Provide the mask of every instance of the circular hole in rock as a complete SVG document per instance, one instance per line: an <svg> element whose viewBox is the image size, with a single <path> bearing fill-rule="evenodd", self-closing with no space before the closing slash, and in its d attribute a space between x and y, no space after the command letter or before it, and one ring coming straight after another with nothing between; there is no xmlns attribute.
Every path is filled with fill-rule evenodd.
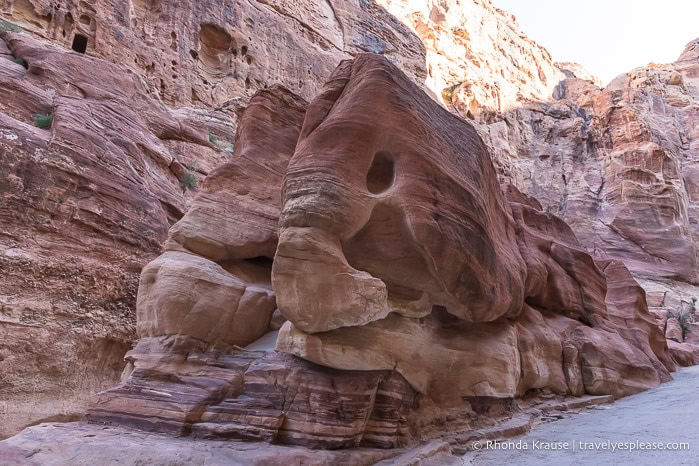
<svg viewBox="0 0 699 466"><path fill-rule="evenodd" d="M386 191L393 185L395 176L395 162L390 156L390 155L384 152L378 152L375 156L371 166L367 175L367 188L370 193L375 194L379 194Z"/></svg>

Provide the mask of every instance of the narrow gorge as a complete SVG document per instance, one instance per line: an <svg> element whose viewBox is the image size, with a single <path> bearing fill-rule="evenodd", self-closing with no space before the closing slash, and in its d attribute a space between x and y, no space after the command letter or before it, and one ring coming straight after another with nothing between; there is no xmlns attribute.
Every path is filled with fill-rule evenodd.
<svg viewBox="0 0 699 466"><path fill-rule="evenodd" d="M521 33L514 17L486 0L384 0L88 1L0 0L0 269L0 440L2 464L63 464L75 457L86 463L124 459L125 463L182 461L174 464L271 464L385 464L439 442L441 452L466 452L478 432L526 418L550 403L606 402L660 386L680 367L699 363L699 322L693 320L699 289L699 39L689 43L675 62L632 69L605 85L576 63L555 63L547 51Z"/></svg>

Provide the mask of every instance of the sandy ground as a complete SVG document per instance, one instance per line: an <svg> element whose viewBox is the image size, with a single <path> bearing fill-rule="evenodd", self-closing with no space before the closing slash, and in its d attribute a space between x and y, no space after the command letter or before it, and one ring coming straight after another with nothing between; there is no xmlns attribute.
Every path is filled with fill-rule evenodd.
<svg viewBox="0 0 699 466"><path fill-rule="evenodd" d="M498 445L482 443L480 449L459 457L447 453L449 445L443 441L436 442L440 448L432 451L433 443L406 451L375 450L367 449L328 451L314 451L301 448L249 442L195 440L187 438L174 438L122 428L86 424L81 422L64 424L44 424L36 426L0 443L0 465L42 465L100 466L105 465L166 465L170 466L213 465L263 466L280 464L285 466L368 465L382 461L382 465L456 466L461 465L603 465L614 464L639 466L652 465L699 465L699 366L678 371L674 380L659 387L608 405L594 406L564 419L535 427L530 434Z"/></svg>
<svg viewBox="0 0 699 466"><path fill-rule="evenodd" d="M592 408L572 417L537 427L529 434L518 439L510 440L496 449L493 445L483 444L479 452L471 452L460 458L452 458L448 463L454 465L564 465L568 464L589 465L607 464L660 465L699 465L699 365L681 370L673 374L674 380L651 390L619 400L613 404ZM435 458L434 464L446 464Z"/></svg>

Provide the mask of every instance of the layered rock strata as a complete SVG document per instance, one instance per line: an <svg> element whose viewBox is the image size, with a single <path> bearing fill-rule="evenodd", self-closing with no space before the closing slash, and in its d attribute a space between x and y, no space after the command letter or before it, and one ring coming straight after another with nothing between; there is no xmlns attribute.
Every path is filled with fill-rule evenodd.
<svg viewBox="0 0 699 466"><path fill-rule="evenodd" d="M313 97L340 60L362 51L386 54L421 83L425 78L424 46L410 30L373 1L357 0L209 0L205 3L194 1L131 0L124 2L109 0L84 1L68 0L3 0L0 4L0 15L37 35L61 46L104 59L129 69L140 76L151 97L176 107L187 105L209 108L236 105L236 99L245 100L256 91L274 83L281 83L306 99Z"/></svg>
<svg viewBox="0 0 699 466"><path fill-rule="evenodd" d="M40 419L69 419L84 412L84 403L91 394L114 384L123 368L123 355L130 347L135 331L133 311L141 266L156 257L171 225L181 217L191 199L191 190L183 190L182 181L187 177L195 183L230 155L210 142L208 133L223 134L230 131L236 117L217 112L173 111L151 99L138 77L119 67L91 57L68 52L22 34L6 32L0 41L0 264L0 388L0 438Z"/></svg>
<svg viewBox="0 0 699 466"><path fill-rule="evenodd" d="M379 55L363 54L339 65L319 96L306 108L288 92L278 88L257 94L240 120L235 158L209 175L189 212L171 230L164 255L143 269L138 306L140 343L128 355L130 366L121 385L99 395L89 415L92 421L124 424L152 430L211 438L243 438L327 448L361 445L387 447L402 445L426 436L437 413L458 409L482 417L504 403L535 389L564 395L611 394L619 398L666 382L675 366L662 334L649 312L644 293L621 262L593 258L582 248L569 226L509 184L502 191L489 155L474 127L440 107L395 66ZM287 320L279 332L275 352L259 353L239 348L260 336L276 305Z"/></svg>
<svg viewBox="0 0 699 466"><path fill-rule="evenodd" d="M276 305L271 283L271 268L277 245L282 179L295 148L304 119L306 103L281 87L259 92L251 101L238 128L235 157L212 173L206 180L187 214L172 228L163 255L146 266L142 274L137 308L139 343L127 356L129 366L125 385L102 393L89 415L92 421L118 422L142 429L208 438L234 438L334 448L356 446L396 446L406 442L409 412L417 393L394 371L340 371L317 366L290 356L235 350L260 338L269 328Z"/></svg>
<svg viewBox="0 0 699 466"><path fill-rule="evenodd" d="M559 84L552 101L527 104L519 109L503 113L479 124L479 131L493 152L501 177L540 200L546 211L556 213L569 223L585 248L594 255L623 261L646 290L651 308L660 313L679 315L690 313L699 294L696 211L697 207L696 170L698 155L696 130L699 105L699 61L693 40L675 63L664 65L653 64L620 75L602 90L588 80L570 77Z"/></svg>
<svg viewBox="0 0 699 466"><path fill-rule="evenodd" d="M0 438L38 419L70 419L79 413L88 394L114 383L134 332L133 311L137 277L143 265L155 256L169 226L183 215L191 198L180 183L191 176L201 178L228 158L238 110L251 94L278 81L307 98L313 98L338 61L360 51L382 52L418 83L425 82L450 108L475 121L501 177L542 201L544 211L559 215L572 225L588 254L624 261L643 286L661 331L667 334L674 359L686 365L699 359L699 349L691 346L693 334L684 317L699 294L696 287L696 238L694 184L697 44L693 41L675 64L650 66L623 75L604 90L575 64L554 64L545 50L522 35L512 17L486 1L413 2L396 0L338 2L238 1L226 4L147 2L61 2L0 0L0 14L60 48L8 33L0 43L0 72L5 93L0 101L0 152L8 174L3 183L6 227L0 237L0 260L5 273L0 297L2 389L7 395L0 403ZM229 259L230 245L217 250L217 240L184 234L185 251L175 246L148 270L159 297L144 305L152 320L166 303L189 313L181 284L191 272L201 280L192 290L210 309L199 308L188 320L187 327L222 312L224 328L237 314L254 316L228 335L210 329L218 343L248 342L265 330L265 320L275 305L269 278L270 238L252 248L265 254L251 258L247 251ZM385 306L379 282L363 277L377 285L370 320L389 311L418 315L430 308L423 299L412 300L387 279ZM56 119L49 131L34 128L34 114L50 114ZM180 323L163 330L144 318L144 332L159 335L182 330ZM378 222L394 223L395 210L377 209ZM230 291L240 305L232 312L220 298ZM216 108L220 110L167 109L164 104ZM258 321L249 300L260 301L264 318ZM197 217L211 223L226 222L226 216ZM193 266L188 248L200 255ZM226 293L212 292L221 282ZM327 267L339 271L337 261Z"/></svg>
<svg viewBox="0 0 699 466"><path fill-rule="evenodd" d="M577 68L577 64L556 64L547 50L527 37L520 31L516 18L509 13L494 6L490 0L376 0L385 8L413 30L425 46L425 60L427 68L426 86L448 105L458 109L465 117L487 119L499 112L508 111L530 101L549 100L557 84L565 78L565 74L569 68Z"/></svg>
<svg viewBox="0 0 699 466"><path fill-rule="evenodd" d="M50 41L55 47L10 33L0 42L5 94L0 109L8 114L1 128L14 143L2 148L17 155L20 146L30 149L36 135L61 134L61 141L80 141L76 144L51 145L67 163L97 167L87 175L87 189L67 171L57 178L34 165L46 162L44 157L14 173L6 187L29 186L28 178L43 180L41 192L55 192L41 208L50 222L26 215L18 227L11 218L3 245L3 268L8 271L2 298L5 340L3 381L9 393L0 409L2 437L38 419L71 418L81 412L85 396L116 381L121 358L134 334L134 305L137 277L143 265L157 255L166 230L188 208L193 180L200 179L229 156L238 111L255 91L279 82L306 98L313 97L339 61L361 51L380 52L398 65L415 81L433 88L436 95L453 84L452 78L476 73L483 79L486 67L502 68L506 78L528 76L506 66L512 60L488 54L487 47L460 57L469 33L474 38L497 32L498 42L516 42L503 56L545 59L543 76L551 75L550 63L539 50L530 57L516 30L504 12L490 18L495 11L487 2L473 5L467 29L460 32L440 18L446 6L435 5L434 25L416 30L412 12L387 2L359 1L248 1L195 3L144 2L0 0L0 16L32 35ZM422 32L433 28L446 44L451 34L462 35L448 72L427 73L432 61L447 65L435 49L426 64ZM53 115L59 103L63 114L71 113L70 125L83 129L82 134L54 125L49 132L33 130L34 114ZM32 212L44 194L15 197L6 212ZM61 220L74 203L84 208L80 216L84 226L74 231ZM114 185L95 198L91 186L101 191L101 181L114 175ZM57 249L45 227L66 238ZM133 157L130 168L104 154ZM67 356L61 362L55 359L58 345ZM20 323L34 327L27 339ZM84 366L85 376L66 377ZM21 239L40 238L38 246ZM80 187L71 195L64 185ZM15 120L27 125L19 132ZM242 290L243 283L228 283Z"/></svg>

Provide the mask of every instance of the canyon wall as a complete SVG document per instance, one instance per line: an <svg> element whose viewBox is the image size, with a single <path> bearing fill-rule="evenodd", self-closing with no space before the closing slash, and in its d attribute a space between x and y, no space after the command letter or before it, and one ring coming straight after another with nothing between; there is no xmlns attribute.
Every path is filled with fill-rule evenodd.
<svg viewBox="0 0 699 466"><path fill-rule="evenodd" d="M198 222L227 224L239 211L208 218L213 208L191 203L199 182L231 158L239 115L254 92L280 84L304 100L315 98L338 63L360 52L381 53L448 109L473 122L490 153L499 179L540 200L544 212L562 217L581 241L575 246L596 257L623 261L644 288L659 326L676 340L692 339L693 331L676 333L680 320L667 315L691 309L696 289L696 186L697 44L693 41L675 64L649 66L622 75L604 89L575 64L555 64L547 51L521 34L514 18L485 0L413 1L408 0L175 2L157 0L103 1L0 0L0 18L16 23L25 33L6 32L0 41L0 260L4 273L0 281L0 438L38 420L80 418L90 394L115 384L136 333L135 308L139 273L160 252L169 230L187 212L200 211ZM229 257L231 249L198 265L207 270L223 259L226 273L242 269L251 276L230 286L272 315L271 280L268 276L272 233L255 243L258 256ZM203 240L191 234L195 227L180 223L164 248L169 251L173 238L204 257L219 246L220 237ZM419 314L427 304L411 292L401 299ZM395 226L394 207L384 208L376 223ZM53 116L48 127L38 128L35 115ZM260 215L261 236L274 215ZM393 295L374 315L383 315L397 298ZM185 268L173 276L172 286L192 271ZM694 353L684 351L684 363L694 361ZM378 288L375 302L385 303ZM246 195L227 187L233 197ZM145 270L157 277L159 267ZM676 358L681 350L670 342ZM267 328L258 322L256 333Z"/></svg>
<svg viewBox="0 0 699 466"><path fill-rule="evenodd" d="M548 51L527 37L520 31L515 16L495 7L490 0L378 0L380 4L411 28L425 45L427 73L426 84L445 104L458 108L463 117L486 119L491 115L518 107L528 101L549 100L556 86L566 76L553 61Z"/></svg>
<svg viewBox="0 0 699 466"><path fill-rule="evenodd" d="M417 80L425 79L424 47L421 42L401 23L372 1L360 0L314 0L292 1L283 0L191 1L135 0L121 1L99 0L90 2L70 0L3 0L0 4L0 15L39 36L68 49L77 45L74 40L86 40L86 53L104 59L136 73L152 97L172 106L220 107L232 104L271 84L279 83L306 99L315 95L339 61L361 51L386 54Z"/></svg>
<svg viewBox="0 0 699 466"><path fill-rule="evenodd" d="M462 424L488 422L499 405L511 405L515 398L542 391L563 396L601 395L626 396L661 384L676 367L664 337L647 308L644 293L621 262L591 257L583 250L568 225L509 184L502 191L490 155L473 126L445 110L385 58L375 54L360 54L351 61L343 61L308 108L281 87L257 93L241 117L234 158L210 174L186 215L171 229L164 254L143 269L137 306L139 343L127 355L129 365L121 384L98 395L87 416L91 421L183 436L243 439L329 449L358 446L388 448L410 445L431 437L445 414L456 412ZM273 317L277 311L287 321L279 328Z"/></svg>
<svg viewBox="0 0 699 466"><path fill-rule="evenodd" d="M696 178L699 153L697 122L699 111L699 62L693 40L675 63L663 65L653 64L620 75L602 90L589 80L568 78L559 84L551 101L530 103L488 121L480 120L479 129L500 167L500 175L540 201L547 211L560 215L572 228L588 251L597 256L622 260L647 291L650 305L661 317L668 312L675 314L690 312L699 293Z"/></svg>
<svg viewBox="0 0 699 466"><path fill-rule="evenodd" d="M170 225L182 216L191 198L190 187L230 155L210 142L209 133L230 131L232 119L214 111L203 113L170 110L151 99L136 76L92 57L69 53L23 34L5 33L0 50L0 227L0 336L1 436L37 419L69 418L81 412L86 398L116 381L123 367L123 353L130 348L134 332L134 313L138 276L143 265L157 255Z"/></svg>
<svg viewBox="0 0 699 466"><path fill-rule="evenodd" d="M425 80L424 46L407 28L374 2L290 2L286 1L168 2L157 0L114 2L4 0L0 2L0 194L3 198L0 213L0 259L4 273L0 281L0 393L0 438L38 420L82 418L88 397L116 382L123 367L123 356L134 340L136 294L141 268L159 254L168 230L186 211L199 182L214 168L232 156L238 114L255 91L279 83L303 96L313 97L338 62L361 50L389 55L418 82Z"/></svg>

